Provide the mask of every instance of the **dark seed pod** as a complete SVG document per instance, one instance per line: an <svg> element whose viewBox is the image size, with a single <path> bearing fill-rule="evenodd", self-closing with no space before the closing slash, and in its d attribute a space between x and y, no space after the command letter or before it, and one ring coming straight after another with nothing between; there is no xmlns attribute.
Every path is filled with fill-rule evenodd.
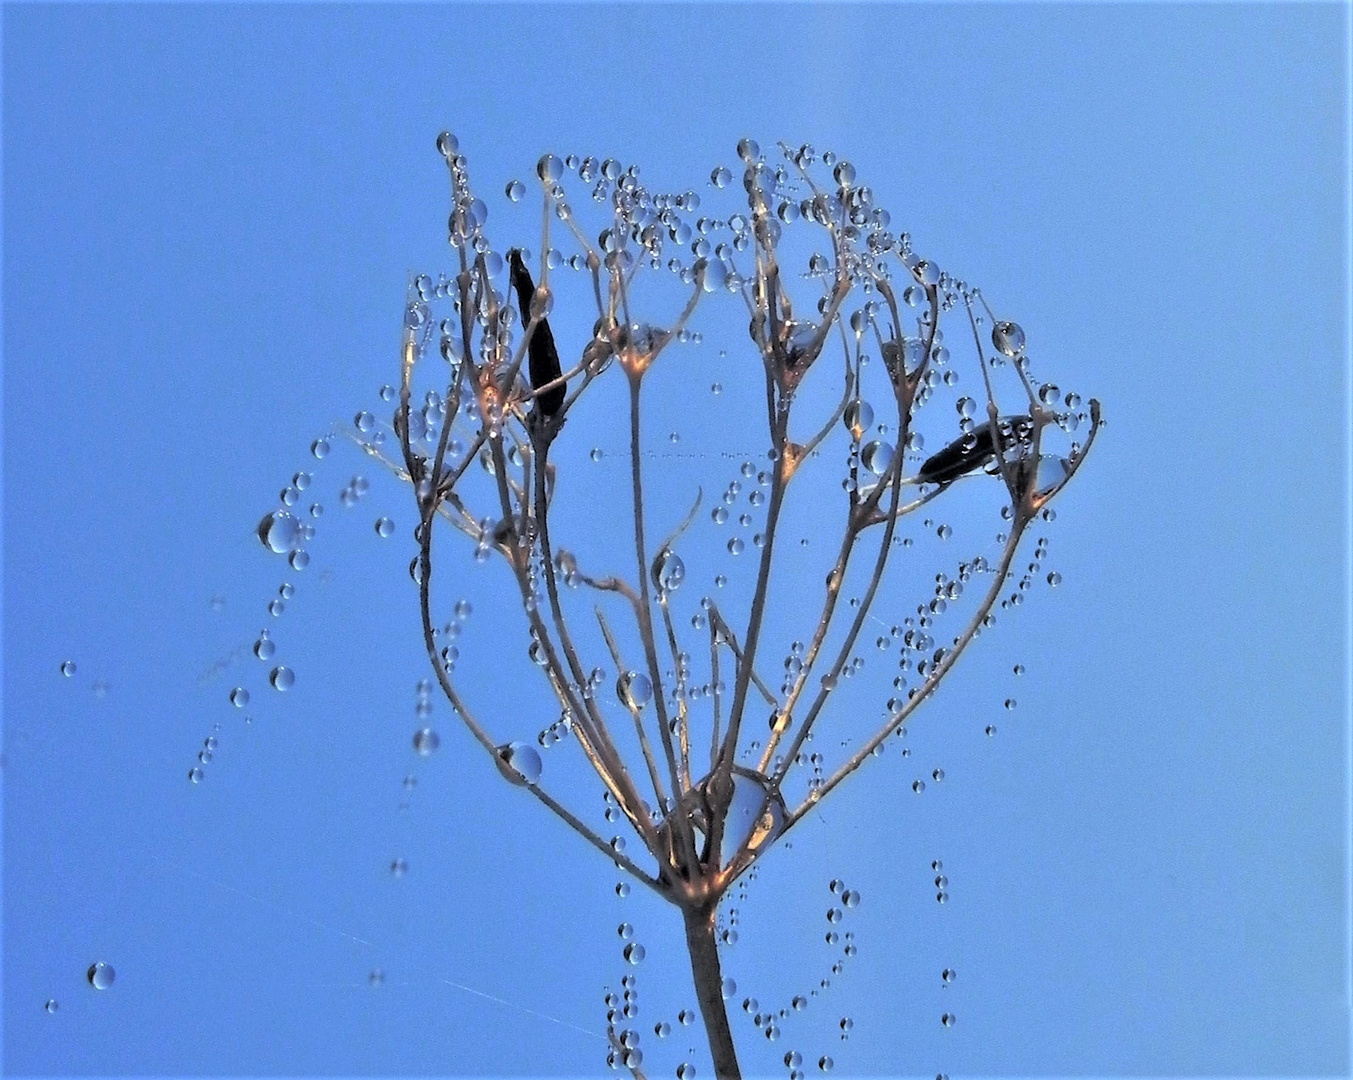
<svg viewBox="0 0 1353 1080"><path fill-rule="evenodd" d="M529 343L529 371L532 388L536 390L558 378L562 371L555 342L547 318L538 321ZM509 253L510 278L517 295L523 326L529 325L531 307L536 288L518 249L512 249ZM541 414L552 418L563 407L567 386L561 384L537 396L536 401Z"/></svg>
<svg viewBox="0 0 1353 1080"><path fill-rule="evenodd" d="M980 425L934 454L923 463L915 478L922 483L947 484L984 466L996 456L990 421ZM1028 416L1009 416L1000 419L1003 443L1008 453L1012 444L1024 443L1031 437L1032 423Z"/></svg>

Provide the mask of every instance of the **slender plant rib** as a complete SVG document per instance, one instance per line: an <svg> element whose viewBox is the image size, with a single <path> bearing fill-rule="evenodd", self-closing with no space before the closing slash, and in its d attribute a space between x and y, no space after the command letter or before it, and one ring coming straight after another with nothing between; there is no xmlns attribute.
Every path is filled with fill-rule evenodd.
<svg viewBox="0 0 1353 1080"><path fill-rule="evenodd" d="M633 719L638 740L647 765L657 804L661 806L668 805L668 799L652 749L651 743L646 733L639 708L635 707L632 701L621 701ZM618 671L624 673L627 668L602 610L598 605L594 610L606 644Z"/></svg>

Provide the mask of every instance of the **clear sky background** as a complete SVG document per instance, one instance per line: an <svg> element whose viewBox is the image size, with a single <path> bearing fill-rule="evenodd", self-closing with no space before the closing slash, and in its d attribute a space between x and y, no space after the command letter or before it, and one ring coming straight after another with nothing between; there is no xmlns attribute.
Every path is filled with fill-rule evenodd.
<svg viewBox="0 0 1353 1080"><path fill-rule="evenodd" d="M309 444L366 407L388 421L408 274L448 269L446 171L432 144L443 127L459 136L498 246L539 247L539 206L502 195L546 151L619 157L658 190L696 190L718 214L708 179L742 135L836 150L925 253L1024 326L1041 376L1104 402L1108 427L1044 534L1061 582L1000 619L896 743L805 822L751 884L725 968L765 1010L818 990L771 1045L738 1007L734 1027L749 1075L785 1076L785 1051L835 1058L835 1075L1345 1075L1349 1073L1348 11L1339 5L914 6L26 6L3 8L4 293L3 1068L7 1074L584 1076L604 1072L605 993L634 973L649 1077L689 1060L711 1077L701 1035L676 1019L695 1004L675 912L639 890L618 899L615 869L496 773L441 701L419 721L414 686L430 673L418 635L409 492L339 437L322 463ZM676 522L700 468L724 485L765 442L740 301L701 305L702 345L674 350L653 385L652 472ZM442 618L469 597L459 674L495 737L533 740L552 717L496 578L450 542ZM572 423L558 445L564 528L604 546L624 518L622 440L600 426ZM954 503L950 548L915 524L916 559L890 580L880 618L900 618L933 593L933 573L990 544L998 523L980 499ZM324 509L304 572L263 550L252 530L298 470ZM804 573L769 638L771 656L807 631L792 596L818 588L840 519L806 519L783 573ZM722 572L735 592L750 566L724 554L708 487L680 600L684 620ZM568 743L542 752L555 791L600 823L599 786L580 780ZM836 877L862 893L843 925L859 948L835 975L825 916ZM249 648L266 625L297 685L279 695ZM561 298L555 333L575 354L592 316ZM817 746L834 761L856 729L845 714ZM410 735L426 721L441 733L440 750L418 759ZM620 921L648 948L638 968L621 959ZM219 741L202 784L187 781L207 736ZM870 660L875 716L893 666ZM359 473L371 489L349 510L339 493ZM85 982L96 960L117 970L106 992ZM950 902L936 904L933 859L943 860ZM267 611L285 581L295 592L278 617Z"/></svg>

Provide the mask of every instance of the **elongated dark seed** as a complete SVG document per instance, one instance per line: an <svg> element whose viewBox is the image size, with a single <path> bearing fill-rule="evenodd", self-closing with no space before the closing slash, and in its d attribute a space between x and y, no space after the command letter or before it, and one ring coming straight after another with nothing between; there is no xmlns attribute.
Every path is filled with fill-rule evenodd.
<svg viewBox="0 0 1353 1080"><path fill-rule="evenodd" d="M532 388L536 390L559 377L562 370L552 332L547 319L542 318L537 324L529 342L529 372ZM518 249L512 249L509 253L510 278L517 295L523 326L529 325L531 306L536 287ZM551 417L558 413L565 400L566 386L561 384L536 397L538 407L544 416Z"/></svg>
<svg viewBox="0 0 1353 1080"><path fill-rule="evenodd" d="M919 482L939 484L949 483L987 464L996 455L990 421L980 425L934 454L923 463L916 477ZM1029 418L1024 416L1010 416L1001 418L1005 446L1027 439L1030 426Z"/></svg>

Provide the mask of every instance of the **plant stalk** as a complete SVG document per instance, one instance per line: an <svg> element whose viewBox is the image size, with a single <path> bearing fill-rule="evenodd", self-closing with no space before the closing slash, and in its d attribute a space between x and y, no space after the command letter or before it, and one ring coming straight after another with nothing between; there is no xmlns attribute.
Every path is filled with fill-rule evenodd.
<svg viewBox="0 0 1353 1080"><path fill-rule="evenodd" d="M688 947L697 997L706 1031L717 1080L741 1080L742 1075L737 1059L722 991L722 977L715 935L715 916L717 902L706 906L682 906Z"/></svg>

